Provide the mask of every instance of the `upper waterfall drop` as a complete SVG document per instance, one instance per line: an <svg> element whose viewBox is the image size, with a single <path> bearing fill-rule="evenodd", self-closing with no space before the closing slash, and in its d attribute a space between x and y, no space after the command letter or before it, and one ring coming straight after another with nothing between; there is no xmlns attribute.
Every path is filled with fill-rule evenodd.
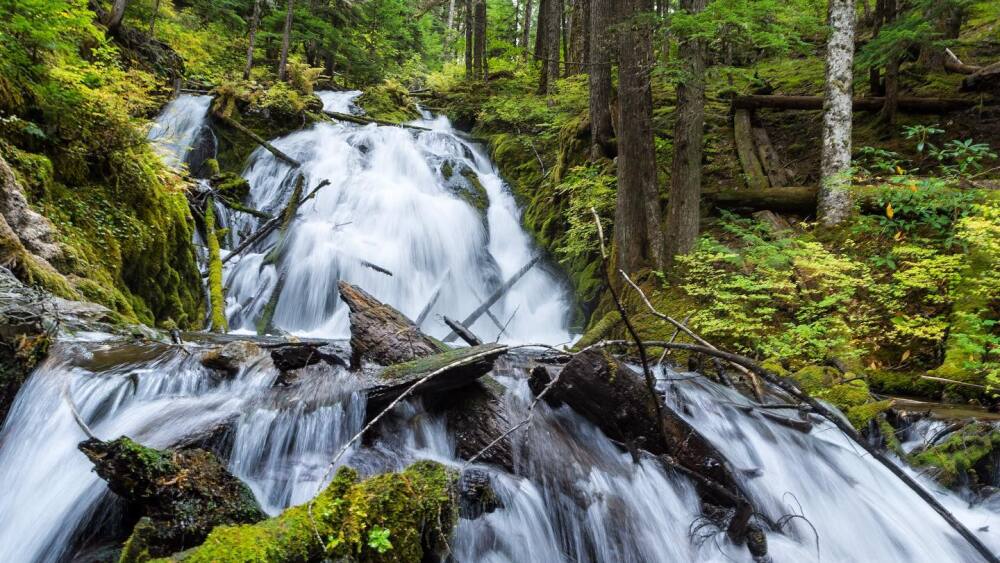
<svg viewBox="0 0 1000 563"><path fill-rule="evenodd" d="M173 168L179 168L186 164L187 158L207 122L207 117L212 98L208 95L198 95L182 94L167 104L148 132L147 137L167 165Z"/></svg>
<svg viewBox="0 0 1000 563"><path fill-rule="evenodd" d="M349 336L348 312L337 296L336 282L341 279L357 285L416 320L427 305L431 306L420 328L440 338L450 331L436 316L445 315L460 320L470 314L500 286L535 257L536 249L520 225L520 212L510 192L488 158L477 146L458 137L445 117L412 122L428 131L386 126L322 123L273 141L274 146L304 164L297 170L260 148L251 155L244 175L251 185L250 206L275 214L283 209L301 172L305 177L305 194L324 181L331 182L299 209L279 256L259 248L243 257L227 271L229 325L240 332L256 331L266 308L273 307L273 327L305 336L340 338ZM470 328L484 340L569 342L567 311L572 309L567 289L553 273L538 265L519 281ZM319 92L326 110L349 113L359 92ZM233 225L238 238L252 232L259 221L240 217ZM391 276L371 268L372 264L389 271ZM276 287L281 296L272 298Z"/></svg>

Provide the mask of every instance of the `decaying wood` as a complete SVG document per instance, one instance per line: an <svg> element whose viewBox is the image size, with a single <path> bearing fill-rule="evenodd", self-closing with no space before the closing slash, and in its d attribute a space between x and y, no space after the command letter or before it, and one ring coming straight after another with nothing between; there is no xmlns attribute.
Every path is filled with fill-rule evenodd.
<svg viewBox="0 0 1000 563"><path fill-rule="evenodd" d="M1000 95L1000 61L985 67L963 79L960 90L964 92L989 92Z"/></svg>
<svg viewBox="0 0 1000 563"><path fill-rule="evenodd" d="M748 188L752 190L761 190L769 187L769 182L757 153L752 132L750 111L745 109L739 109L734 113L733 122L734 139L738 155L744 174Z"/></svg>
<svg viewBox="0 0 1000 563"><path fill-rule="evenodd" d="M925 375L921 375L920 378L941 383L951 384L984 390L989 389L985 386L971 383L949 379Z"/></svg>
<svg viewBox="0 0 1000 563"><path fill-rule="evenodd" d="M970 75L980 71L983 67L976 65L969 65L962 62L949 47L944 50L944 67L946 71L954 73Z"/></svg>
<svg viewBox="0 0 1000 563"><path fill-rule="evenodd" d="M817 110L823 110L823 97L819 96L752 95L734 97L732 104L734 109ZM937 114L967 109L976 105L976 101L959 98L903 97L898 98L898 109L903 112ZM853 111L879 111L885 106L885 97L863 97L853 99Z"/></svg>
<svg viewBox="0 0 1000 563"><path fill-rule="evenodd" d="M302 166L299 162L277 148L237 121L219 112L214 112L214 116L227 125L239 131L280 159L297 168Z"/></svg>
<svg viewBox="0 0 1000 563"><path fill-rule="evenodd" d="M491 307L497 302L540 260L541 256L536 256L526 264L503 284L485 301L479 307L463 320L461 324L465 326L471 326ZM454 341L457 336L453 331L444 340L448 342Z"/></svg>
<svg viewBox="0 0 1000 563"><path fill-rule="evenodd" d="M480 453L476 460L482 463L489 463L502 467L509 472L513 471L512 450L510 440L504 433L509 425L507 411L503 402L504 387L487 375L470 385L445 393L441 393L425 397L425 404L431 411L444 413L449 435L454 437L456 444L456 454L460 459L470 460ZM494 447L486 447L495 442Z"/></svg>
<svg viewBox="0 0 1000 563"><path fill-rule="evenodd" d="M471 346L481 345L483 342L463 324L444 315L443 320L448 327L454 332L464 341Z"/></svg>
<svg viewBox="0 0 1000 563"><path fill-rule="evenodd" d="M815 212L817 203L817 189L813 187L782 187L759 190L741 190L707 191L703 193L703 198L706 202L721 208L737 208L811 214Z"/></svg>
<svg viewBox="0 0 1000 563"><path fill-rule="evenodd" d="M779 155L771 142L768 134L765 128L761 126L755 126L752 130L753 140L757 150L757 154L763 167L764 171L767 176L771 187L775 188L792 185L794 174L782 164Z"/></svg>
<svg viewBox="0 0 1000 563"><path fill-rule="evenodd" d="M363 358L383 365L390 365L445 351L440 343L423 334L415 324L399 311L379 301L361 289L341 280L338 284L340 296L350 309L351 341L352 354L351 363L352 367L360 367Z"/></svg>
<svg viewBox="0 0 1000 563"><path fill-rule="evenodd" d="M383 126L400 127L420 131L432 131L432 129L411 124L392 122L369 117L324 110L323 113L332 118L339 120L362 125L375 124Z"/></svg>

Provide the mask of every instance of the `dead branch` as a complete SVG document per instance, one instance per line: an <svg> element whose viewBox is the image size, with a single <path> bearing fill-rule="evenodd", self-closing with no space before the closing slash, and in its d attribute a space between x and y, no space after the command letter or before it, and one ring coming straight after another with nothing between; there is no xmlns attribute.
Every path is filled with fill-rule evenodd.
<svg viewBox="0 0 1000 563"><path fill-rule="evenodd" d="M541 256L535 256L517 272L513 275L503 284L485 301L474 311L461 322L466 326L471 326L491 307L497 302L540 260ZM443 340L446 342L454 341L457 336L453 331Z"/></svg>
<svg viewBox="0 0 1000 563"><path fill-rule="evenodd" d="M471 346L477 346L483 343L468 327L446 316L443 316L443 320L446 325L463 340Z"/></svg>
<svg viewBox="0 0 1000 563"><path fill-rule="evenodd" d="M280 159L297 168L301 167L301 163L291 157L277 148L237 121L219 112L213 114L227 125L239 131Z"/></svg>

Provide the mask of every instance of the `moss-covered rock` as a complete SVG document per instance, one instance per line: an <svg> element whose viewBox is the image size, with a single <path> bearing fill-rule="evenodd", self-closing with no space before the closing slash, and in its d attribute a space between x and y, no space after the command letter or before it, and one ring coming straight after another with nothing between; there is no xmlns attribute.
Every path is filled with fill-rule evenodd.
<svg viewBox="0 0 1000 563"><path fill-rule="evenodd" d="M868 385L863 379L857 378L852 373L842 374L836 369L828 366L811 365L802 368L790 376L801 388L812 396L829 402L842 411L856 429L863 429L881 413L893 406L891 401L873 401Z"/></svg>
<svg viewBox="0 0 1000 563"><path fill-rule="evenodd" d="M388 80L379 85L367 88L362 95L355 100L355 104L363 110L368 117L398 123L409 121L419 118L420 114L414 101L410 96L408 90L401 84L392 80Z"/></svg>
<svg viewBox="0 0 1000 563"><path fill-rule="evenodd" d="M230 474L212 453L198 449L174 451L147 448L124 436L110 442L91 439L81 443L78 448L95 464L94 470L107 482L110 489L125 500L133 509L148 518L137 526L123 553L122 562L144 561L151 557L164 556L200 544L213 528L220 525L258 522L265 517L249 487Z"/></svg>
<svg viewBox="0 0 1000 563"><path fill-rule="evenodd" d="M453 495L457 476L438 463L421 460L402 472L377 475L359 482L357 472L350 468L341 468L329 486L317 496L314 503L290 508L277 517L252 525L219 527L214 530L200 547L161 561L184 561L188 563L301 562L325 560L375 562L428 560L444 551L446 541L457 519L457 501Z"/></svg>
<svg viewBox="0 0 1000 563"><path fill-rule="evenodd" d="M0 421L5 420L8 411L18 391L32 370L45 356L51 343L55 325L55 319L40 300L30 289L22 285L8 271L0 270Z"/></svg>
<svg viewBox="0 0 1000 563"><path fill-rule="evenodd" d="M996 458L994 451L1000 444L1000 432L989 424L976 422L968 425L951 435L943 442L911 456L911 462L918 467L927 467L932 469L932 473L937 480L946 486L953 487L990 484L993 475Z"/></svg>

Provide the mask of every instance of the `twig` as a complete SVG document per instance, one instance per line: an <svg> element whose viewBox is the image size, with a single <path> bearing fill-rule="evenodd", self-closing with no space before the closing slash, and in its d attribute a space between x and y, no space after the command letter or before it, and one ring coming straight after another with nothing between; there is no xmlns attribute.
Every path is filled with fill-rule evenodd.
<svg viewBox="0 0 1000 563"><path fill-rule="evenodd" d="M985 386L956 380L937 377L924 375L920 375L919 378L933 381L969 387L979 389L985 390L988 388Z"/></svg>
<svg viewBox="0 0 1000 563"><path fill-rule="evenodd" d="M499 342L500 338L503 336L513 319L516 315L519 310L520 304L518 304L513 311L507 321L503 326L498 334L495 342Z"/></svg>
<svg viewBox="0 0 1000 563"><path fill-rule="evenodd" d="M623 270L619 269L620 273L628 284L636 290L647 307L654 316L670 323L703 346L717 350L716 347L695 333L684 324L669 316L658 311L653 305L639 286ZM759 403L763 401L762 387L758 378L753 372L737 364L729 362L739 371L750 378L754 394Z"/></svg>
<svg viewBox="0 0 1000 563"><path fill-rule="evenodd" d="M95 440L99 440L82 418L73 401L69 389L69 380L65 379L61 387L61 391L62 397L67 404L76 423L87 437Z"/></svg>

